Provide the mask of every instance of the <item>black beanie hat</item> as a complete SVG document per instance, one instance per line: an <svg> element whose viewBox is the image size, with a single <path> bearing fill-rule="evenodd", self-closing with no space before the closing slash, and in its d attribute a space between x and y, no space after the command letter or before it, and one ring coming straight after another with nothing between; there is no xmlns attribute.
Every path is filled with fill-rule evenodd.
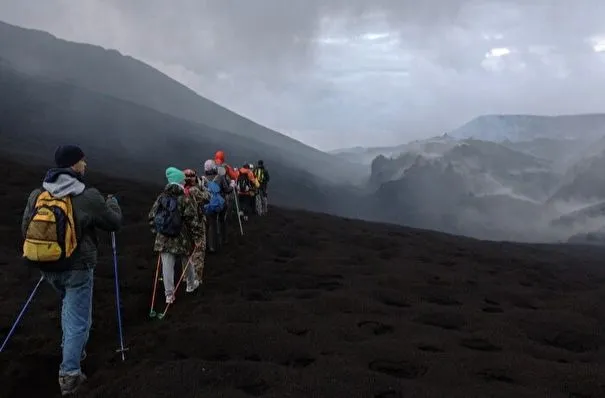
<svg viewBox="0 0 605 398"><path fill-rule="evenodd" d="M84 154L82 150L77 146L69 145L65 145L57 148L55 152L55 162L58 168L65 168L70 167L74 165L84 158Z"/></svg>

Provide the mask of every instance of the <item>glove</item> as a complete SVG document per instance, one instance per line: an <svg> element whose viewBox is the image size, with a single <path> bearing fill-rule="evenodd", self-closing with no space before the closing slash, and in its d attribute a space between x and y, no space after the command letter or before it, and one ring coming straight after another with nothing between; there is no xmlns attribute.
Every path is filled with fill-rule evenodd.
<svg viewBox="0 0 605 398"><path fill-rule="evenodd" d="M236 182L233 180L231 180L230 183L231 188L235 189L236 187Z"/></svg>

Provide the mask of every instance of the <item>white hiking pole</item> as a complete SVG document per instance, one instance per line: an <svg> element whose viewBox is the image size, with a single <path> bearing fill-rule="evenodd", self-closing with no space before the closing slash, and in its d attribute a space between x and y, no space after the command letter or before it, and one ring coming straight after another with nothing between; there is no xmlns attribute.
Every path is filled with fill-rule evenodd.
<svg viewBox="0 0 605 398"><path fill-rule="evenodd" d="M238 194L236 188L233 188L234 196L234 200L236 208L240 231L242 237L244 235L243 230L238 202L238 197L237 199ZM219 168L218 166L218 174L222 176L226 176L226 170L224 166L220 166Z"/></svg>
<svg viewBox="0 0 605 398"><path fill-rule="evenodd" d="M234 188L234 200L236 208L238 221L239 223L240 231L242 237L244 235L243 230L241 219L241 217L238 202L237 192Z"/></svg>

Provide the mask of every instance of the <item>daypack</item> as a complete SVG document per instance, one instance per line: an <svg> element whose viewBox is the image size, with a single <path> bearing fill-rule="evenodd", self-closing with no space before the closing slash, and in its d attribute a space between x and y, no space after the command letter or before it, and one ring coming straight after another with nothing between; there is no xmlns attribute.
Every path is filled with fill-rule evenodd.
<svg viewBox="0 0 605 398"><path fill-rule="evenodd" d="M216 177L212 180L207 180L207 189L210 194L210 199L208 203L203 206L204 214L208 214L207 215L219 213L223 210L225 204L225 200L221 194L221 188L217 182L216 181Z"/></svg>
<svg viewBox="0 0 605 398"><path fill-rule="evenodd" d="M249 192L252 188L247 174L245 173L240 173L239 175L236 183L239 191L241 193Z"/></svg>
<svg viewBox="0 0 605 398"><path fill-rule="evenodd" d="M263 183L265 179L265 175L264 168L255 168L254 170L254 174L259 183L261 184Z"/></svg>
<svg viewBox="0 0 605 398"><path fill-rule="evenodd" d="M178 198L170 195L162 194L159 199L158 207L154 219L155 229L159 234L170 237L176 237L180 234L182 226L182 221L181 214L179 210Z"/></svg>
<svg viewBox="0 0 605 398"><path fill-rule="evenodd" d="M27 263L38 268L43 271L56 272L65 271L71 269L72 261L72 256L78 246L71 195L61 198L55 197L45 190L38 195L26 230L23 248L23 257Z"/></svg>

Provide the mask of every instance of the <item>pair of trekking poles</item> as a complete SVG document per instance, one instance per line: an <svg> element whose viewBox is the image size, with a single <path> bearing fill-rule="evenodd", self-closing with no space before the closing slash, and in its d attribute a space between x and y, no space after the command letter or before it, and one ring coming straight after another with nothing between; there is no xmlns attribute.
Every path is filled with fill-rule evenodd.
<svg viewBox="0 0 605 398"><path fill-rule="evenodd" d="M112 249L113 253L114 271L116 306L116 312L119 334L120 348L115 351L121 353L122 361L125 361L125 352L129 349L124 347L123 331L122 326L121 306L119 286L118 273L117 250L115 232L111 232ZM10 338L13 334L37 291L45 276L41 276L17 317L3 343L0 348L0 352L3 352Z"/></svg>
<svg viewBox="0 0 605 398"><path fill-rule="evenodd" d="M161 313L157 313L155 309L155 302L160 269L162 265L161 258L161 253L159 253L158 256L155 273L152 296L150 307L149 316L151 318L164 319L169 308L172 302L166 303L165 309ZM201 244L200 242L198 245L196 245L185 266L182 270L181 275L174 288L175 295L186 273L188 268L191 264L192 257L198 249ZM239 212L239 207L237 197L235 194L234 199L235 203L239 222L240 230L241 235L243 236L243 229Z"/></svg>

